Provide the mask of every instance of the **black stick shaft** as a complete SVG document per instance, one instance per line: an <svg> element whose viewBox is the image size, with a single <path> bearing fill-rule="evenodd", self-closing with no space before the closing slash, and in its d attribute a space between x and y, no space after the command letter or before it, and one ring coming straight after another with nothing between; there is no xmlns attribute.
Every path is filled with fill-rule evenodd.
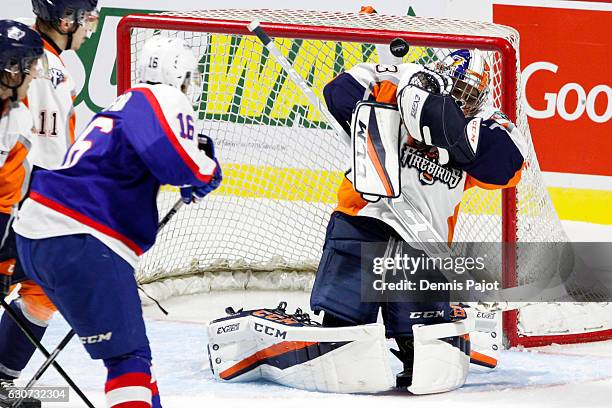
<svg viewBox="0 0 612 408"><path fill-rule="evenodd" d="M46 358L50 358L50 354L44 346L39 342L31 331L16 312L12 309L4 299L5 298L0 297L0 303L5 310L16 323L29 340ZM76 384L56 361L53 361L52 365L60 375L77 394L89 408L96 408L89 400Z"/></svg>
<svg viewBox="0 0 612 408"><path fill-rule="evenodd" d="M158 224L158 228L157 232L161 231L165 226L172 218L184 204L184 202L180 198Z"/></svg>
<svg viewBox="0 0 612 408"><path fill-rule="evenodd" d="M39 369L25 387L27 389L31 388L34 384L54 362L60 353L74 336L75 334L74 330L70 330L68 334L64 338Z"/></svg>

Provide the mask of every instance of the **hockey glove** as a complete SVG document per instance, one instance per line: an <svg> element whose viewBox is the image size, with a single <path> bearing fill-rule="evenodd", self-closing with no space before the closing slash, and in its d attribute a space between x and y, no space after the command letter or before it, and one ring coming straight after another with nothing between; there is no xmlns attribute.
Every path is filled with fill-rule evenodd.
<svg viewBox="0 0 612 408"><path fill-rule="evenodd" d="M475 159L477 151L481 120L480 118L466 118L457 104L447 91L446 79L439 74L418 72L412 78L409 85L402 90L398 100L403 123L412 137L421 142L446 150L456 164L463 165L469 164Z"/></svg>
<svg viewBox="0 0 612 408"><path fill-rule="evenodd" d="M217 164L211 181L204 185L200 186L191 186L181 187L180 191L183 202L187 204L200 202L199 201L203 198L217 188L218 188L222 180L222 173L221 168L216 158L212 160L214 160Z"/></svg>
<svg viewBox="0 0 612 408"><path fill-rule="evenodd" d="M202 134L198 134L198 148L206 154L207 156L215 161L216 165L215 171L210 182L202 186L187 186L180 189L182 199L184 203L189 204L193 202L198 202L208 194L218 188L222 180L222 171L219 163L215 156L215 152L213 140L209 136Z"/></svg>

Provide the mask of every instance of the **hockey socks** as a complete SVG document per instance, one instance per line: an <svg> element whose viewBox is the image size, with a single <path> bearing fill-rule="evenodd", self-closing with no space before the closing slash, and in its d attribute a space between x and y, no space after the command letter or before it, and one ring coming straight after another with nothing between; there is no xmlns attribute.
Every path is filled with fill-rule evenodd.
<svg viewBox="0 0 612 408"><path fill-rule="evenodd" d="M125 355L103 360L108 370L108 375L105 390L108 407L115 408L161 408L160 398L156 381L152 376L151 369L151 362L150 352L135 352Z"/></svg>
<svg viewBox="0 0 612 408"><path fill-rule="evenodd" d="M19 377L21 371L27 364L36 350L36 348L25 335L17 324L7 313L3 313L0 323L0 378L7 379L14 379ZM48 327L33 323L22 311L18 303L14 303L9 306L21 317L37 340L41 340L47 328Z"/></svg>

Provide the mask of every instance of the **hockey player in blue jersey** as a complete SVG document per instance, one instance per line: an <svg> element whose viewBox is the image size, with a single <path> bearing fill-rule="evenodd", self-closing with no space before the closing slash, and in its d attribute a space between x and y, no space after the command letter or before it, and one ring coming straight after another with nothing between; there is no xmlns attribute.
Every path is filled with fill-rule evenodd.
<svg viewBox="0 0 612 408"><path fill-rule="evenodd" d="M197 201L218 187L221 181L221 169L212 149L199 150L197 138L187 125L193 123L195 114L187 95L198 77L196 58L181 39L155 36L146 42L139 59L138 76L140 83L122 95L108 108L95 116L68 152L61 168L53 171L40 170L33 178L30 195L24 204L15 225L19 255L27 276L40 285L78 335L92 358L103 360L108 372L105 390L109 407L161 407L155 380L151 373L151 353L145 330L134 272L137 259L155 243L158 218L156 199L161 184L181 186L183 199L188 202Z"/></svg>

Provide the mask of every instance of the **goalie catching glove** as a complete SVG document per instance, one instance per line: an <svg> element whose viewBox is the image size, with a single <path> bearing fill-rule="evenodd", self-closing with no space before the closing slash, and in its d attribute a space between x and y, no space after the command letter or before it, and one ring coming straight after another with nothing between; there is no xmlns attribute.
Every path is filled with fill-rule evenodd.
<svg viewBox="0 0 612 408"><path fill-rule="evenodd" d="M413 138L428 145L439 147L441 157L448 155L458 166L470 164L476 157L478 146L480 127L482 119L466 117L451 95L452 80L448 77L429 70L424 70L414 74L400 92L398 98L398 105L403 124Z"/></svg>
<svg viewBox="0 0 612 408"><path fill-rule="evenodd" d="M196 203L213 191L218 188L222 180L222 172L221 167L215 155L214 144L212 139L208 136L203 134L198 134L198 148L206 154L210 158L215 161L216 167L212 179L206 184L199 186L185 186L180 188L181 198L185 204Z"/></svg>

